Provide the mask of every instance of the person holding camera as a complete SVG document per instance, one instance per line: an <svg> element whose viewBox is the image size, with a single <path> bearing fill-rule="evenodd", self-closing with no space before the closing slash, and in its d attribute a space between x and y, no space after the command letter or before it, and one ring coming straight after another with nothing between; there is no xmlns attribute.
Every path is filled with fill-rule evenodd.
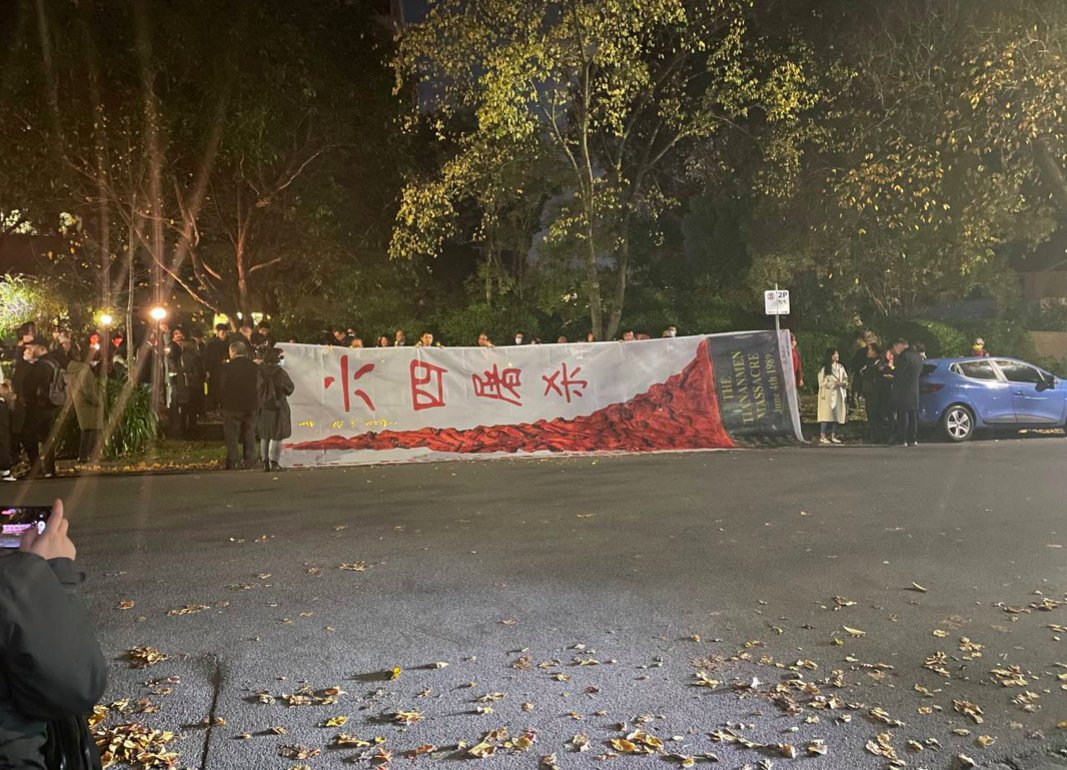
<svg viewBox="0 0 1067 770"><path fill-rule="evenodd" d="M76 549L69 537L62 501L57 500L43 532L27 531L18 550L0 558L0 767L10 770L42 770L47 767L46 753L53 753L57 723L84 718L103 695L106 684L106 665L84 605L75 590L85 577L74 569Z"/></svg>

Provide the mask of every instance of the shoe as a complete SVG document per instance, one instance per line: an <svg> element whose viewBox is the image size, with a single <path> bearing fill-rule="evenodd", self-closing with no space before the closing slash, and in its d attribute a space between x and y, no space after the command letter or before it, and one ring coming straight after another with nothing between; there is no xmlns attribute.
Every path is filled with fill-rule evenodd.
<svg viewBox="0 0 1067 770"><path fill-rule="evenodd" d="M832 444L841 444L843 443L841 439L837 436L833 436L830 440Z"/></svg>
<svg viewBox="0 0 1067 770"><path fill-rule="evenodd" d="M269 465L272 472L279 472L284 470L277 461L271 461Z"/></svg>
<svg viewBox="0 0 1067 770"><path fill-rule="evenodd" d="M0 474L0 482L14 482L18 480L10 471L6 471Z"/></svg>
<svg viewBox="0 0 1067 770"><path fill-rule="evenodd" d="M918 446L918 442L916 441L909 443L908 446L913 447Z"/></svg>
<svg viewBox="0 0 1067 770"><path fill-rule="evenodd" d="M263 461L263 470L266 472L271 472L272 470L272 463L268 461L264 460L266 461Z"/></svg>
<svg viewBox="0 0 1067 770"><path fill-rule="evenodd" d="M55 475L55 473L46 473L42 475L42 478L47 479L53 478Z"/></svg>
<svg viewBox="0 0 1067 770"><path fill-rule="evenodd" d="M819 437L819 443L823 445L828 445L832 442L824 435Z"/></svg>

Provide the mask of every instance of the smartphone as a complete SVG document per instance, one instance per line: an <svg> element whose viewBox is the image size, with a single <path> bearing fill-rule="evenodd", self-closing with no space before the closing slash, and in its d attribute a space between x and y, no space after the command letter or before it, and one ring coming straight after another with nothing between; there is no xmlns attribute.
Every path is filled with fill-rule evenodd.
<svg viewBox="0 0 1067 770"><path fill-rule="evenodd" d="M52 513L52 506L24 506L20 507L0 507L0 548L20 548L23 534L32 528L36 530L38 534L43 534L46 524Z"/></svg>

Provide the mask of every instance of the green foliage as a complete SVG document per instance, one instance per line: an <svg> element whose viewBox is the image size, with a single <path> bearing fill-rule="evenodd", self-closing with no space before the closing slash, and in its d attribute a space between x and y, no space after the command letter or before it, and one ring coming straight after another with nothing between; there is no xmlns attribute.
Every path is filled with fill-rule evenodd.
<svg viewBox="0 0 1067 770"><path fill-rule="evenodd" d="M39 328L46 328L50 322L67 315L69 305L52 283L42 278L16 275L0 276L0 338L13 334L19 326L28 321L35 321Z"/></svg>
<svg viewBox="0 0 1067 770"><path fill-rule="evenodd" d="M159 434L159 421L151 407L151 395L148 389L136 385L130 386L125 383L110 378L107 382L106 427L105 434L107 438L103 454L104 459L132 458L142 456L156 440ZM63 457L77 457L79 434L75 410L70 406L64 410L58 434L58 454Z"/></svg>
<svg viewBox="0 0 1067 770"><path fill-rule="evenodd" d="M481 211L483 235L500 204L523 199L530 179L501 173L523 158L535 158L557 169L561 201L545 224L548 241L569 250L581 267L581 292L596 336L612 337L623 317L630 271L632 229L655 221L675 203L668 185L683 172L682 152L750 121L776 127L786 126L818 100L808 86L802 51L768 49L749 29L751 0L582 0L564 7L550 0L516 3L506 0L442 0L432 5L425 20L402 31L396 65L401 88L432 84L431 105L417 104L410 122L429 125L447 152L434 169L406 186L390 250L395 257L436 256L446 240L456 235L460 205L469 201Z"/></svg>
<svg viewBox="0 0 1067 770"><path fill-rule="evenodd" d="M800 330L795 332L797 339L797 347L800 352L805 384L804 390L813 392L818 390L818 372L821 367L825 352L829 348L836 347L840 350L843 361L848 356L848 349L840 345L841 340L838 335L817 331Z"/></svg>

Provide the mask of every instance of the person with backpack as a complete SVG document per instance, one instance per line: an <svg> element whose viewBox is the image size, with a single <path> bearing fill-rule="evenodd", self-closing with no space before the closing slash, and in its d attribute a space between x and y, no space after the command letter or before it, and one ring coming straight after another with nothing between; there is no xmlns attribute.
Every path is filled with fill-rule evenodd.
<svg viewBox="0 0 1067 770"><path fill-rule="evenodd" d="M281 470L279 463L282 440L292 436L291 413L287 398L295 389L294 383L283 367L281 351L273 347L265 349L263 362L259 369L259 395L260 409L258 417L258 432L261 442L261 455L265 472Z"/></svg>
<svg viewBox="0 0 1067 770"><path fill-rule="evenodd" d="M25 406L25 421L22 432L21 441L30 463L29 479L37 477L52 478L56 475L54 428L59 409L67 403L68 390L65 372L49 355L47 344L43 338L38 337L24 347L22 361L18 361L12 380L16 396Z"/></svg>

